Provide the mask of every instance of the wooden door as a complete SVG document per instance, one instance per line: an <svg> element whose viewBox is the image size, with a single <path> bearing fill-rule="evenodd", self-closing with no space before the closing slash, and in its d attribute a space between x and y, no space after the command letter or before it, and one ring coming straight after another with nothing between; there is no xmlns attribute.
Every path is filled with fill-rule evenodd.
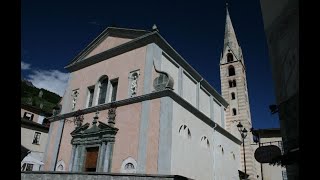
<svg viewBox="0 0 320 180"><path fill-rule="evenodd" d="M97 162L98 157L99 147L88 147L90 148L86 148L86 153L85 170L87 172L96 172Z"/></svg>

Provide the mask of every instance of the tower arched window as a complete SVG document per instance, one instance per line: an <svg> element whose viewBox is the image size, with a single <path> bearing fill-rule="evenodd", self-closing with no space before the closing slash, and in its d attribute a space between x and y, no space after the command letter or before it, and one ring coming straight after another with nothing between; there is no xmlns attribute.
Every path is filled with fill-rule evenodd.
<svg viewBox="0 0 320 180"><path fill-rule="evenodd" d="M233 87L236 87L236 80L234 80L232 81Z"/></svg>
<svg viewBox="0 0 320 180"><path fill-rule="evenodd" d="M234 107L232 110L233 114L233 116L237 115L237 111Z"/></svg>
<svg viewBox="0 0 320 180"><path fill-rule="evenodd" d="M236 87L236 80L229 80L229 86L230 88L235 87Z"/></svg>
<svg viewBox="0 0 320 180"><path fill-rule="evenodd" d="M235 70L234 66L230 65L228 68L229 77L230 76L234 76L235 74Z"/></svg>
<svg viewBox="0 0 320 180"><path fill-rule="evenodd" d="M108 77L103 77L105 78L100 79L99 86L99 91L98 104L104 104L106 101L107 90L108 82Z"/></svg>
<svg viewBox="0 0 320 180"><path fill-rule="evenodd" d="M228 53L227 56L227 62L232 62L233 60L233 55L230 53Z"/></svg>
<svg viewBox="0 0 320 180"><path fill-rule="evenodd" d="M235 98L235 93L233 91L231 94L231 99L234 100Z"/></svg>

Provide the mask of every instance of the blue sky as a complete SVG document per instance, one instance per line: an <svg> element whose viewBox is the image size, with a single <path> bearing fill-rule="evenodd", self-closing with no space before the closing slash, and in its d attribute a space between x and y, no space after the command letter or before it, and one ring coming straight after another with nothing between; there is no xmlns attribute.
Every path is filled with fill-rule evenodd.
<svg viewBox="0 0 320 180"><path fill-rule="evenodd" d="M21 72L24 78L30 80L35 86L47 89L62 95L64 91L68 77L68 73L64 68L71 60L108 26L151 30L153 24L157 25L160 33L178 53L204 77L217 91L221 93L220 84L219 59L223 46L225 19L225 0L212 1L207 0L189 1L129 1L125 0L119 1L92 0L88 1L78 1L70 0L66 1L52 0L43 1L35 0L31 1L21 0L21 54L22 68ZM259 1L229 1L229 11L236 34L244 55L244 60L247 70L247 81L253 128L270 128L279 127L279 121L277 115L271 115L268 106L275 103L274 89L266 40L263 27L263 23Z"/></svg>

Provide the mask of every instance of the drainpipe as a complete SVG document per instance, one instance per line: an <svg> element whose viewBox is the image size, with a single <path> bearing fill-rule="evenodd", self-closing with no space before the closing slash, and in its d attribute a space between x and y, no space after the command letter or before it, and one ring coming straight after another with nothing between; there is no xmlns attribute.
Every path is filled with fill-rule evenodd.
<svg viewBox="0 0 320 180"><path fill-rule="evenodd" d="M60 140L59 141L57 155L55 161L54 167L54 171L56 171L57 162L58 160L58 156L60 151L60 147L62 139L63 131L64 131L65 119L62 119L63 122L62 129L60 136Z"/></svg>
<svg viewBox="0 0 320 180"><path fill-rule="evenodd" d="M216 170L216 154L214 150L215 144L215 140L214 140L212 144L213 156L213 162L214 160L213 164L213 168L214 172L213 170L214 178L212 179L217 179L215 178ZM216 122L213 128L213 137L215 133L215 128L217 127L217 123ZM214 139L216 138L212 138Z"/></svg>
<svg viewBox="0 0 320 180"><path fill-rule="evenodd" d="M263 180L263 165L264 164L260 163L261 167L260 165L261 169L261 179ZM258 131L259 144L259 148L261 146L260 137L260 131Z"/></svg>

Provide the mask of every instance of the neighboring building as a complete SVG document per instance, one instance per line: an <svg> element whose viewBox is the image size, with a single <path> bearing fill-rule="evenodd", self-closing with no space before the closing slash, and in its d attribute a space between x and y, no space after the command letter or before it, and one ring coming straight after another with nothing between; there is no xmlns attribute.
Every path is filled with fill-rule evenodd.
<svg viewBox="0 0 320 180"><path fill-rule="evenodd" d="M286 164L287 174L289 180L294 180L299 178L299 167L298 163L299 145L299 0L282 0L276 1L260 0L265 32L266 34L273 77L275 85L276 105L279 115L281 132L284 146L284 159L287 159Z"/></svg>
<svg viewBox="0 0 320 180"><path fill-rule="evenodd" d="M246 73L246 69L241 47L238 43L237 39L231 20L229 13L227 8L224 42L223 50L221 55L220 64L221 88L222 96L230 105L226 109L226 120L225 124L227 130L232 134L240 139L241 139L240 133L237 128L237 124L240 122L248 131L252 128L252 124L250 112L250 108L248 91L247 84ZM247 133L247 136L244 141L245 147L246 169L250 179L257 179L257 170L254 161L254 150L251 144L253 142L253 138L251 133ZM245 172L244 163L244 153L241 147L241 169Z"/></svg>
<svg viewBox="0 0 320 180"><path fill-rule="evenodd" d="M42 170L47 171L102 172L123 173L162 174L182 175L189 178L202 180L217 179L239 179L241 140L226 130L225 114L229 104L215 89L169 45L154 26L152 31L111 27L107 28L74 59L66 68L71 73L66 91L61 102L62 108L60 114L50 118L50 125L49 136L44 160L45 164Z"/></svg>
<svg viewBox="0 0 320 180"><path fill-rule="evenodd" d="M283 144L280 129L278 128L274 128L272 129L263 129L253 130L253 134L256 134L257 136L258 141L256 145L251 145L254 147L254 151L255 150L261 146L263 146L274 145L279 147L282 153L283 153ZM257 179L266 180L287 180L286 169L285 167L281 167L280 165L271 165L268 163L262 163L262 164L256 161L257 167L259 167L259 178Z"/></svg>
<svg viewBox="0 0 320 180"><path fill-rule="evenodd" d="M51 114L43 111L42 109L31 106L25 104L21 104L21 155L22 153L21 170L24 171L36 171L40 170L40 166L44 164L43 161L43 157L45 149L47 142L49 127L48 119L45 118L51 115Z"/></svg>

